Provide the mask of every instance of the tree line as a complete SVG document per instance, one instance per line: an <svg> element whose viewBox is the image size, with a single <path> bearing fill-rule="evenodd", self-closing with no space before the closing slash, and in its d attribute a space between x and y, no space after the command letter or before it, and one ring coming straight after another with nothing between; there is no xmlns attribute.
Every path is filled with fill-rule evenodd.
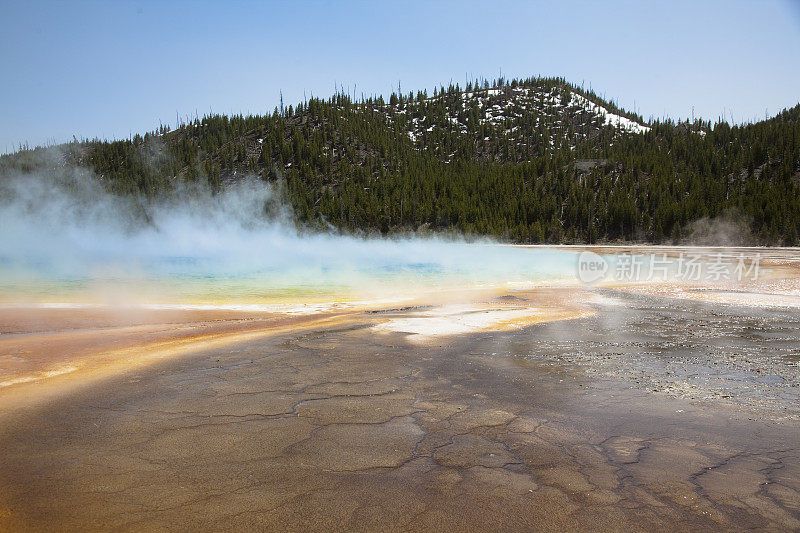
<svg viewBox="0 0 800 533"><path fill-rule="evenodd" d="M758 123L739 125L699 120L694 122L652 121L646 133L625 133L573 102L576 94L616 114L644 124L644 120L561 78L531 78L468 83L435 89L433 93L393 93L389 99L370 97L355 101L343 92L326 99L315 98L262 115L211 115L120 141L88 140L62 145L58 161L40 157L42 149L25 150L0 158L0 174L35 172L48 164L88 166L111 192L123 195L165 195L180 182L202 183L218 191L231 181L254 175L268 182L278 182L300 225L323 229L333 227L346 232L452 231L491 236L519 243L681 242L690 237L693 221L734 213L746 220L755 244L797 245L800 226L800 105Z"/></svg>

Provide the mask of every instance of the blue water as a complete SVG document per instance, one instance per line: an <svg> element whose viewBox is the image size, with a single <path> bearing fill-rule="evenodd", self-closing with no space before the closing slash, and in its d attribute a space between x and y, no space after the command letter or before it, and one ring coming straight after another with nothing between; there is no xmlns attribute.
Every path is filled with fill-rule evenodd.
<svg viewBox="0 0 800 533"><path fill-rule="evenodd" d="M472 288L476 287L520 285L575 279L576 252L539 248L526 248L489 244L470 244L421 239L400 241L363 240L341 237L329 237L308 248L305 242L292 251L285 247L282 254L241 255L220 253L191 256L114 254L81 256L74 254L65 262L53 257L0 257L0 297L43 299L75 298L100 288L106 293L121 290L130 290L168 300L213 300L256 301L294 297L342 295L378 295Z"/></svg>

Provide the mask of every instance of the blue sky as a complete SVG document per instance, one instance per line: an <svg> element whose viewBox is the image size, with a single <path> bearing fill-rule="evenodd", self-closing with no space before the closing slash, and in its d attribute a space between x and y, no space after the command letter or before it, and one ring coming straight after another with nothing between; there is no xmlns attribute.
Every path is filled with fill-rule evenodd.
<svg viewBox="0 0 800 533"><path fill-rule="evenodd" d="M798 0L507 2L224 2L0 2L0 152L13 151L21 141L36 144L86 137L123 138L190 115L213 112L265 113L277 106L281 90L286 104L299 102L305 95L329 96L337 83L359 94L387 94L400 82L405 92L476 77L516 76L555 75L588 87L645 116L683 118L692 114L713 120L722 115L740 122L769 115L800 102L800 4Z"/></svg>

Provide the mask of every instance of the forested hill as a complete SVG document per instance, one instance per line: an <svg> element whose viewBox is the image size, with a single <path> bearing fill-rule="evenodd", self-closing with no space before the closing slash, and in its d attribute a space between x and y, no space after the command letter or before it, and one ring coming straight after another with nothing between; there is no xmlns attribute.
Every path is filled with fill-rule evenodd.
<svg viewBox="0 0 800 533"><path fill-rule="evenodd" d="M725 122L649 122L557 77L476 83L408 94L393 94L390 99L364 98L356 102L343 92L325 100L316 98L260 116L208 116L123 141L78 141L52 149L28 149L0 158L0 176L43 171L48 167L88 166L113 193L151 196L168 193L181 181L208 183L214 190L250 174L281 183L299 223L311 227L387 233L426 230L490 235L518 242L590 242L621 241L682 242L697 220L722 216L735 217L750 229L753 243L797 245L800 226L800 105L754 125L732 126Z"/></svg>

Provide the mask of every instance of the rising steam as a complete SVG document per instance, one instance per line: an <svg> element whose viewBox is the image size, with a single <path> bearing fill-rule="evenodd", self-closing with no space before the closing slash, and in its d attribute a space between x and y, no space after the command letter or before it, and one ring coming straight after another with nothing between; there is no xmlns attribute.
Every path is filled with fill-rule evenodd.
<svg viewBox="0 0 800 533"><path fill-rule="evenodd" d="M110 195L88 171L62 170L54 175L17 175L0 182L0 268L3 272L5 292L24 292L45 284L43 291L62 290L80 293L99 286L129 287L128 294L200 300L223 299L246 301L297 296L338 294L375 296L390 292L515 283L574 276L574 256L570 253L536 249L518 249L486 242L469 244L456 239L406 237L389 239L346 236L297 229L289 211L269 184L255 178L231 185L219 194L187 185L158 200Z"/></svg>

